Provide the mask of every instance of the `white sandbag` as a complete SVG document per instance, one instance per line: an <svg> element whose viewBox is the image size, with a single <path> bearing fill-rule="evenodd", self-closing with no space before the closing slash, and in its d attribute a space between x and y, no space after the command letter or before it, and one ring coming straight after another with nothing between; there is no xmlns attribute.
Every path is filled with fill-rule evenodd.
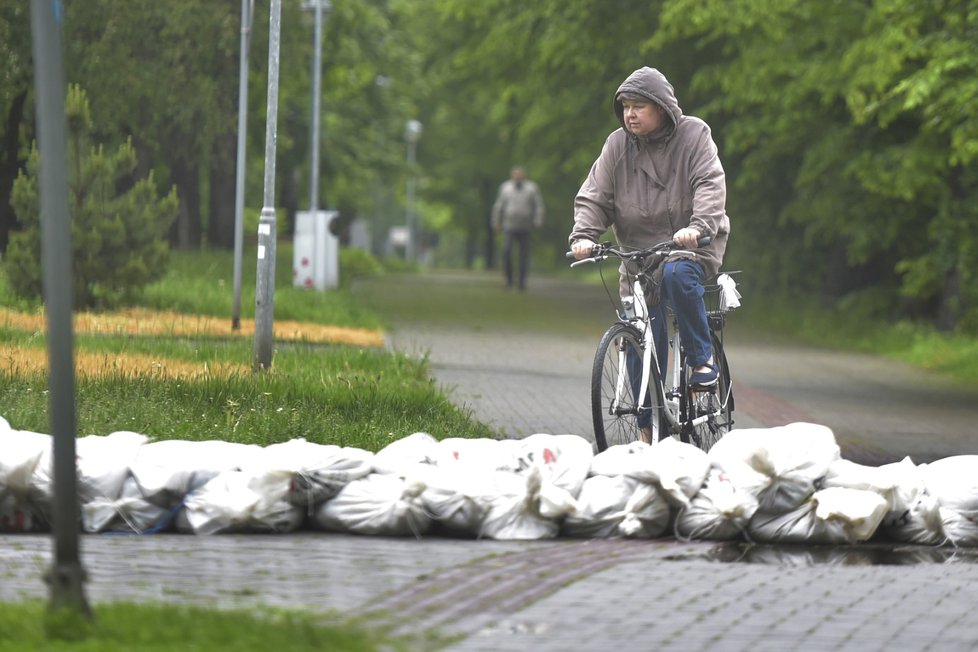
<svg viewBox="0 0 978 652"><path fill-rule="evenodd" d="M203 535L240 532L259 533L285 533L294 531L303 524L304 510L287 502L288 488L292 477L290 473L277 470L257 470L246 471L232 470L219 473L202 486L192 491L184 500L184 508L176 516L176 526L179 531Z"/></svg>
<svg viewBox="0 0 978 652"><path fill-rule="evenodd" d="M438 466L451 462L449 450L440 446L438 441L428 433L417 432L408 436L390 443L375 454L373 461L373 472L397 474L404 476L413 474L417 472L416 466L420 464Z"/></svg>
<svg viewBox="0 0 978 652"><path fill-rule="evenodd" d="M245 471L256 465L260 468L280 470L294 474L287 498L291 503L312 510L323 501L333 497L349 482L366 476L372 471L374 453L358 448L319 444L299 438L286 442L265 446L263 455L258 459L249 461Z"/></svg>
<svg viewBox="0 0 978 652"><path fill-rule="evenodd" d="M566 491L573 497L579 493L582 485L589 472L594 455L592 445L588 440L576 435L553 435L540 433L531 435L519 441L519 451L517 471L522 472L532 466L540 467L542 481Z"/></svg>
<svg viewBox="0 0 978 652"><path fill-rule="evenodd" d="M719 466L713 466L699 492L691 499L688 507L679 511L676 518L675 528L678 535L684 538L721 541L741 538L751 518L758 509L758 503L755 492L747 490L733 483L724 471Z"/></svg>
<svg viewBox="0 0 978 652"><path fill-rule="evenodd" d="M700 490L710 470L710 462L706 453L697 447L668 437L652 446L639 442L623 445L612 446L592 458L590 470L591 475L625 475L654 486L676 508L687 506L690 498Z"/></svg>
<svg viewBox="0 0 978 652"><path fill-rule="evenodd" d="M731 430L708 453L711 462L723 469L734 483L745 490L756 491L760 510L769 513L788 512L805 502L814 492L817 484L825 475L830 465L840 458L840 450L833 433L828 427L810 423L798 422L779 427ZM764 486L757 487L757 473L767 478Z"/></svg>
<svg viewBox="0 0 978 652"><path fill-rule="evenodd" d="M468 463L461 463L445 468L432 466L424 476L425 488L421 495L422 503L427 514L438 524L450 532L470 536L478 536L481 531L483 522L496 492L496 486L492 476L497 471L483 469Z"/></svg>
<svg viewBox="0 0 978 652"><path fill-rule="evenodd" d="M844 528L847 540L851 543L867 541L874 535L878 527L889 510L889 502L877 491L837 487L818 490L813 497L816 504L815 516L822 521L841 523Z"/></svg>
<svg viewBox="0 0 978 652"><path fill-rule="evenodd" d="M83 530L92 533L109 531L118 532L129 532L138 534L163 532L172 529L173 519L179 506L167 508L156 505L143 497L135 479L131 475L123 483L118 499L98 498L81 505Z"/></svg>
<svg viewBox="0 0 978 652"><path fill-rule="evenodd" d="M323 530L368 535L393 536L420 535L428 531L433 521L426 511L421 495L425 488L424 482L416 479L406 479L394 473L372 473L365 477L348 483L335 497L322 503L313 515L311 522L314 527Z"/></svg>
<svg viewBox="0 0 978 652"><path fill-rule="evenodd" d="M137 482L141 493L147 500L163 507L170 507L180 502L187 494L203 485L221 472L240 469L260 459L264 449L260 446L215 440L197 441L166 440L143 444L130 466L130 472Z"/></svg>
<svg viewBox="0 0 978 652"><path fill-rule="evenodd" d="M936 498L942 507L966 513L978 512L978 455L958 455L936 460L936 461L918 466L923 483L928 493Z"/></svg>
<svg viewBox="0 0 978 652"><path fill-rule="evenodd" d="M865 541L872 537L888 509L886 500L876 492L856 489L832 488L816 492L792 511L777 513L757 511L748 524L748 534L751 539L764 543L806 543L812 545L826 545L849 544Z"/></svg>
<svg viewBox="0 0 978 652"><path fill-rule="evenodd" d="M654 486L624 475L611 476L595 475L585 480L577 500L577 509L565 517L560 526L560 531L563 536L582 538L602 538L613 537L654 538L660 536L667 530L671 517L671 507Z"/></svg>
<svg viewBox="0 0 978 652"><path fill-rule="evenodd" d="M48 530L47 522L36 515L29 505L22 503L14 494L0 495L0 533L23 533L40 532Z"/></svg>
<svg viewBox="0 0 978 652"><path fill-rule="evenodd" d="M119 497L123 481L128 477L131 464L148 439L145 435L127 431L118 431L105 436L92 435L79 438L75 440L76 474L79 499L82 504L98 498L113 500ZM53 497L54 459L53 445L44 451L31 478L29 501L45 518L50 518Z"/></svg>
<svg viewBox="0 0 978 652"><path fill-rule="evenodd" d="M77 440L76 449L79 496L82 503L98 498L118 498L121 492L123 482L129 475L130 467L144 444L148 443L149 439L146 435L128 431L118 431L105 436L86 436Z"/></svg>
<svg viewBox="0 0 978 652"><path fill-rule="evenodd" d="M881 523L879 530L881 538L899 542L929 545L940 545L946 541L938 500L928 492L921 468L914 464L908 456L899 462L880 466L884 473L893 474L896 478L892 507Z"/></svg>
<svg viewBox="0 0 978 652"><path fill-rule="evenodd" d="M918 468L927 492L938 502L942 530L948 541L957 546L978 546L978 455L958 455L937 460L927 464L921 464Z"/></svg>
<svg viewBox="0 0 978 652"><path fill-rule="evenodd" d="M941 527L947 541L957 547L978 547L978 512L972 511L963 511L939 506L939 512L941 519Z"/></svg>
<svg viewBox="0 0 978 652"><path fill-rule="evenodd" d="M555 538L559 532L559 519L576 510L577 505L572 495L564 489L543 480L542 466L534 464L522 473L499 471L493 474L495 488L479 536L501 540L533 540Z"/></svg>
<svg viewBox="0 0 978 652"><path fill-rule="evenodd" d="M7 494L26 498L31 488L32 478L42 457L52 446L52 439L50 435L21 430L11 430L5 419L0 426L0 496Z"/></svg>
<svg viewBox="0 0 978 652"><path fill-rule="evenodd" d="M902 467L897 465L875 466L867 466L843 459L833 461L821 483L821 488L831 488L836 487L867 490L875 492L882 496L887 502L889 511L902 511L907 509L906 492L899 489L906 476L901 471Z"/></svg>
<svg viewBox="0 0 978 652"><path fill-rule="evenodd" d="M460 465L465 465L471 468L480 468L488 472L500 470L507 470L514 471L518 468L521 451L519 440L507 439L500 440L489 438L445 438L438 443L440 449L445 449L445 454L439 453L438 459L450 458L453 463Z"/></svg>

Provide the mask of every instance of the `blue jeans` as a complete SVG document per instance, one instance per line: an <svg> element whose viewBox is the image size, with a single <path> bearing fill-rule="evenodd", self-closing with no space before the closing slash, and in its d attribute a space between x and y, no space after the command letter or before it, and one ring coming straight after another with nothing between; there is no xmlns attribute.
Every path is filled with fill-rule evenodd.
<svg viewBox="0 0 978 652"><path fill-rule="evenodd" d="M660 372L665 375L668 364L668 315L667 306L671 305L676 314L680 337L687 356L686 363L693 368L705 365L713 354L711 335L703 299L704 292L703 283L705 274L699 264L690 260L680 259L667 262L663 270L659 304L649 306L654 340ZM641 363L637 356L629 355L627 360L630 376L633 380L633 395L637 395L640 381ZM639 418L639 427L649 426L649 418ZM649 397L645 396L644 404L649 405Z"/></svg>

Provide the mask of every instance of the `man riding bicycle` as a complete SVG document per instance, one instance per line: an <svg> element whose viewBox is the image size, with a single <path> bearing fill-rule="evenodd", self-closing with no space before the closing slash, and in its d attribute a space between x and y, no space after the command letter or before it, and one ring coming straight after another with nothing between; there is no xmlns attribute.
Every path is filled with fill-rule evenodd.
<svg viewBox="0 0 978 652"><path fill-rule="evenodd" d="M666 306L671 305L677 316L680 335L687 349L688 363L692 369L689 384L708 387L717 382L719 371L714 358L704 302L703 282L717 274L725 251L730 225L725 209L726 188L724 172L708 125L699 118L683 115L671 84L660 71L645 66L629 75L614 94L614 110L622 127L610 134L575 199L574 227L569 236L570 249L578 260L588 257L600 236L610 228L622 247L640 248L671 239L686 249L674 251L656 271L649 302L660 369L665 369L668 361ZM620 291L622 297L632 294L622 265ZM707 246L697 247L697 241L704 236L712 238Z"/></svg>

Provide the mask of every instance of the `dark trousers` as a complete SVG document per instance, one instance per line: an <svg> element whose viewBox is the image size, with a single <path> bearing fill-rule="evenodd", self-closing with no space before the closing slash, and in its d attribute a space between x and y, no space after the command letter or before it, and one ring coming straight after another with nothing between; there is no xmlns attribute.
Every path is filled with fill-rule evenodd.
<svg viewBox="0 0 978 652"><path fill-rule="evenodd" d="M513 250L514 246L518 246L518 261L517 280L519 289L525 289L529 263L530 249L530 232L504 231L503 258L505 278L507 287L512 287L514 279Z"/></svg>

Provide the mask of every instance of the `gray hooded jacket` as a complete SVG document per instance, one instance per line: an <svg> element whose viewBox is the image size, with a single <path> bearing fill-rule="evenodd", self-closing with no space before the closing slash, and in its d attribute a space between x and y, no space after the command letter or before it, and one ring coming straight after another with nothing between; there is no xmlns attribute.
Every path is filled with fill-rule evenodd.
<svg viewBox="0 0 978 652"><path fill-rule="evenodd" d="M699 118L683 115L672 86L660 71L644 66L630 75L619 87L614 98L614 110L622 126L610 134L575 199L575 223L569 238L570 243L584 238L597 242L605 231L612 229L620 245L637 248L668 240L681 228L689 226L714 239L703 249L677 251L672 257L690 258L700 262L708 279L718 272L725 249L729 231L729 219L725 211L726 186L724 173L709 126ZM666 125L646 137L635 137L625 129L621 93L637 94L661 105L669 119Z"/></svg>

